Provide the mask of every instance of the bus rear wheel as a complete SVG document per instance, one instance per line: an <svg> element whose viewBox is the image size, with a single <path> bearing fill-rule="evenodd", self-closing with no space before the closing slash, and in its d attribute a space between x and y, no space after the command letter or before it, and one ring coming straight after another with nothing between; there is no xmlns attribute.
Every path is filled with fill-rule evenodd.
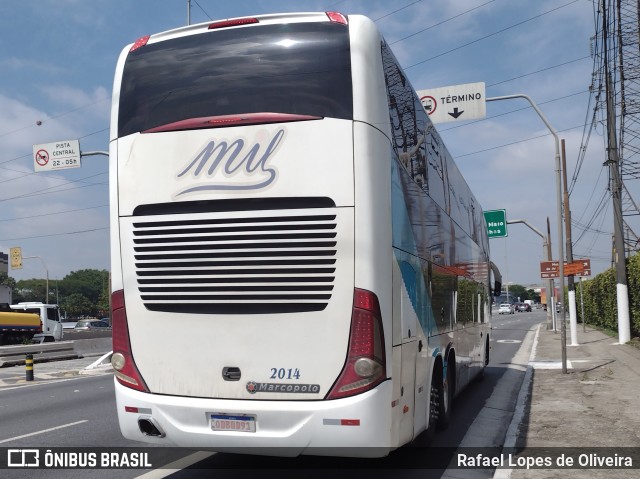
<svg viewBox="0 0 640 479"><path fill-rule="evenodd" d="M446 429L449 425L451 412L452 392L452 377L449 370L445 377L440 366L435 369L432 376L430 399L429 424L427 428L431 431Z"/></svg>
<svg viewBox="0 0 640 479"><path fill-rule="evenodd" d="M453 396L452 381L452 375L449 369L454 365L450 365L447 369L447 374L443 376L439 382L438 418L437 427L440 430L444 430L449 426L451 415L451 409Z"/></svg>

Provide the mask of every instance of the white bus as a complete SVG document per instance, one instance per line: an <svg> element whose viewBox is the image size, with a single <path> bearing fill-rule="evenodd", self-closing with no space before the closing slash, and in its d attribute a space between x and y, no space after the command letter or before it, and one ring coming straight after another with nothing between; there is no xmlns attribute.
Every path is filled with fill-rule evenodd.
<svg viewBox="0 0 640 479"><path fill-rule="evenodd" d="M447 426L453 397L483 370L489 359L489 248L482 211L432 125L415 92L374 23L365 17L326 13L274 14L194 25L145 37L122 50L115 73L110 143L113 359L119 425L125 438L159 444L282 455L315 454L383 456L429 430Z"/></svg>

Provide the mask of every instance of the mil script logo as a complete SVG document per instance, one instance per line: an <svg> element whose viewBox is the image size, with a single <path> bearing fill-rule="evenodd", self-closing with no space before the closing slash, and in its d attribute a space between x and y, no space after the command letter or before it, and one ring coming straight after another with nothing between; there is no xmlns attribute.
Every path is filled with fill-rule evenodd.
<svg viewBox="0 0 640 479"><path fill-rule="evenodd" d="M249 142L242 138L210 140L199 152L180 169L176 176L177 180L191 180L189 185L174 194L175 198L182 197L192 194L221 191L241 191L262 189L270 185L276 180L277 170L269 162L281 145L286 135L285 129L281 128L271 135L265 129L258 132L253 143Z"/></svg>

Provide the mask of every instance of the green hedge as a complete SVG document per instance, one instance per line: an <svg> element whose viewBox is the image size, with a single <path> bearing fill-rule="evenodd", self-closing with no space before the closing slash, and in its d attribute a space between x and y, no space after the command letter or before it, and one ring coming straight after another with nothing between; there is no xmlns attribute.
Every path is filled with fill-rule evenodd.
<svg viewBox="0 0 640 479"><path fill-rule="evenodd" d="M610 330L617 331L617 297L615 268L612 268L587 281L583 281L584 307L584 313L587 324L593 324ZM631 329L632 336L640 336L640 255L637 254L627 259L627 275ZM582 321L581 301L579 281L576 281L576 298L578 318Z"/></svg>

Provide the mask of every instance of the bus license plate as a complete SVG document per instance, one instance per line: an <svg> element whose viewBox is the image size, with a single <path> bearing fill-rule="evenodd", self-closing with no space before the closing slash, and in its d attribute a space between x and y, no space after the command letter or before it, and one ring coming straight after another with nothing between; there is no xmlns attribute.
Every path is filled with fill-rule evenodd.
<svg viewBox="0 0 640 479"><path fill-rule="evenodd" d="M256 416L252 415L234 415L218 413L212 413L210 416L210 426L213 431L223 431L246 432L256 432Z"/></svg>

